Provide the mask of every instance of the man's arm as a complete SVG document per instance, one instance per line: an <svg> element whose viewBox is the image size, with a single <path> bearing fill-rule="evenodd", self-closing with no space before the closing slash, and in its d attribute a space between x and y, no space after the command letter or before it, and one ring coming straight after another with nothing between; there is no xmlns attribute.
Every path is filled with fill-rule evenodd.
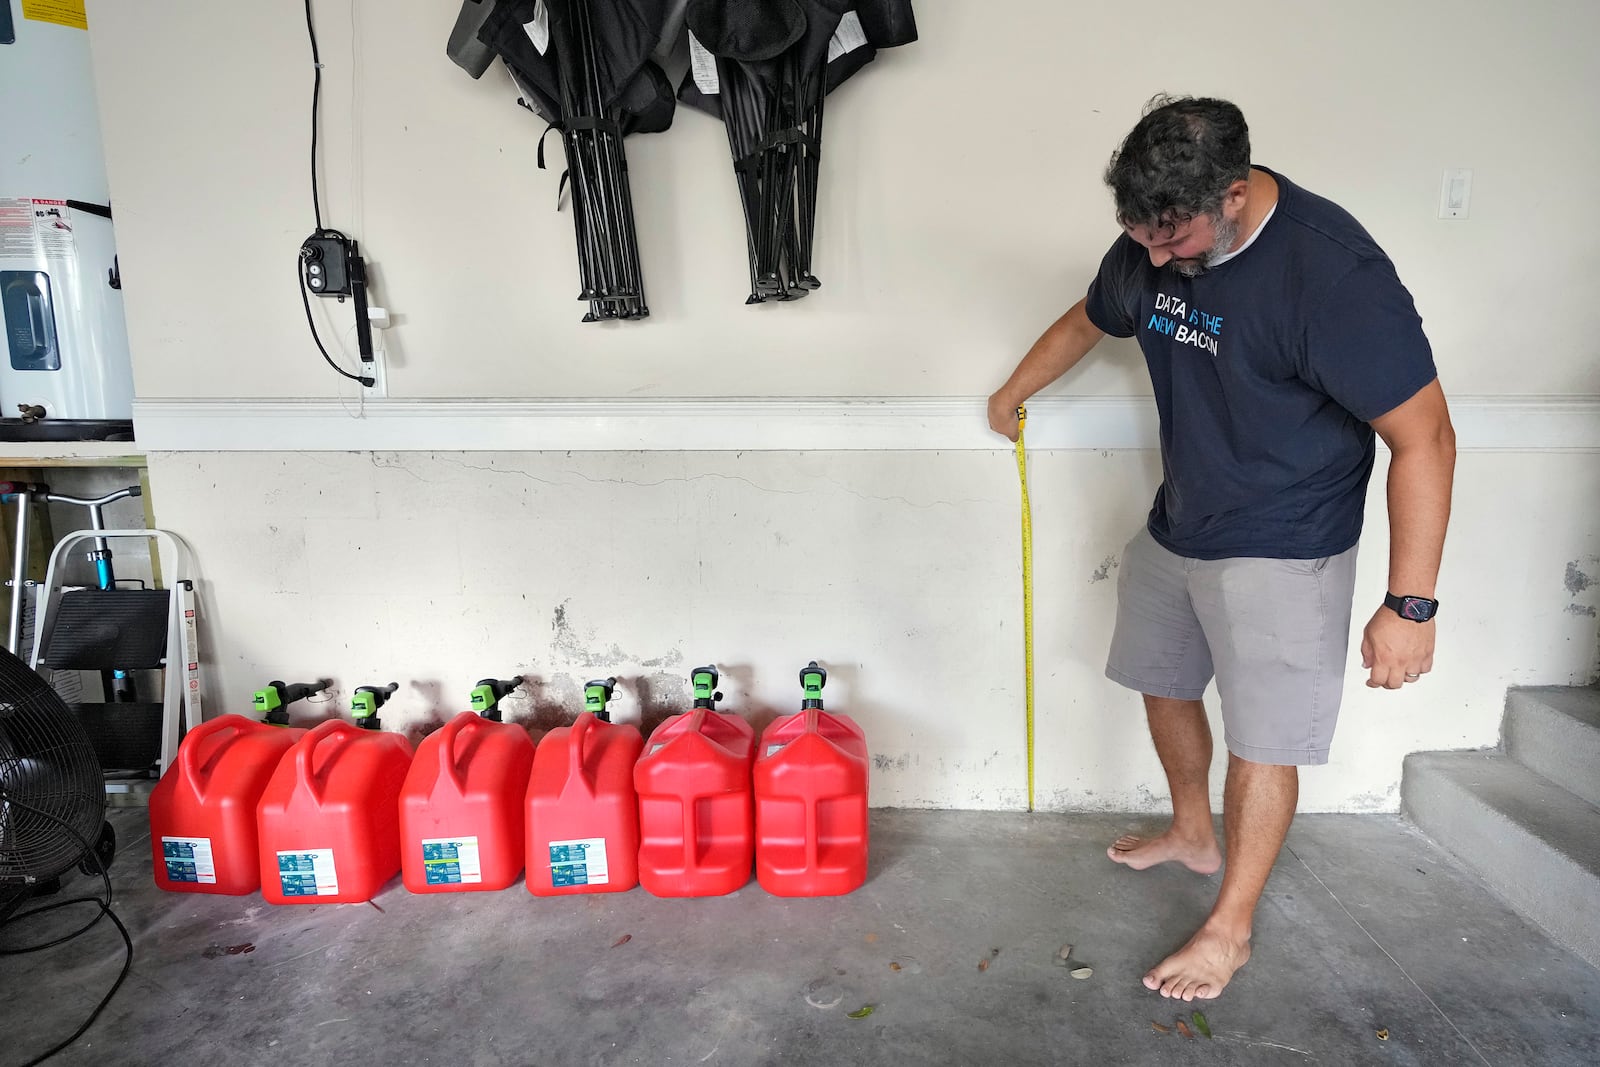
<svg viewBox="0 0 1600 1067"><path fill-rule="evenodd" d="M1392 452L1387 487L1390 540L1388 591L1398 596L1418 596L1436 599L1436 583L1450 510L1455 454L1455 438L1441 384L1436 379L1404 403L1370 423ZM1395 689L1432 669L1436 623L1407 621L1387 607L1380 607L1365 629L1362 644L1362 665L1370 670L1368 687Z"/></svg>
<svg viewBox="0 0 1600 1067"><path fill-rule="evenodd" d="M1004 385L991 396L988 402L989 424L994 431L1013 441L1017 439L1019 432L1016 408L1041 389L1058 379L1080 361L1104 335L1090 320L1085 310L1085 302L1080 300L1049 328L1033 345L1017 366Z"/></svg>

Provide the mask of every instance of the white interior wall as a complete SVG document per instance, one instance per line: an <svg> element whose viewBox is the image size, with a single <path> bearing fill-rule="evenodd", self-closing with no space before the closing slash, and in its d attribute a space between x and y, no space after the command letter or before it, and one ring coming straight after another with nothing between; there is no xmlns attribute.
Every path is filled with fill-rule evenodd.
<svg viewBox="0 0 1600 1067"><path fill-rule="evenodd" d="M557 173L533 168L538 124L512 104L495 70L475 84L443 57L453 2L316 0L325 64L325 219L360 239L396 325L387 335L394 398L916 396L970 398L974 411L1046 323L1081 293L1114 232L1098 171L1154 90L1226 94L1246 109L1260 160L1348 205L1390 251L1417 297L1452 395L1597 397L1600 365L1582 313L1589 241L1571 212L1596 190L1600 145L1589 133L1600 77L1586 56L1600 7L1577 2L1511 10L1484 0L1286 8L1260 0L1127 7L1009 0L920 4L921 42L883 57L830 101L818 251L824 290L796 306L745 308L742 234L722 130L687 112L667 134L628 142L653 316L648 323L580 326L569 216L551 211ZM794 704L796 669L813 655L831 666L830 701L861 716L873 745L875 804L1020 807L1023 792L1016 488L1009 449L990 452L262 453L161 452L150 457L157 518L196 545L204 572L206 664L217 705L236 709L268 678L326 672L341 686L402 681L389 723L406 727L458 707L476 677L517 669L542 680L524 715L577 706L577 685L596 672L624 678L624 715L660 712L698 660L727 666L729 705L761 717ZM128 6L91 1L92 38L141 399L330 398L341 388L309 345L289 268L312 223L306 176L310 64L298 7L172 1ZM1596 674L1600 469L1592 452L1467 452L1443 581L1439 671L1402 695L1366 692L1353 674L1331 768L1306 773L1302 805L1311 810L1392 810L1404 752L1494 743L1507 684L1584 682ZM1040 452L1034 460L1038 580L1039 800L1048 807L1151 807L1165 791L1133 698L1100 678L1120 549L1146 509L1159 472L1153 451ZM1148 393L1136 351L1109 343L1056 391L1114 397ZM1361 605L1374 603L1383 582L1382 492L1375 487L1362 560ZM1474 168L1472 218L1436 219L1441 169Z"/></svg>
<svg viewBox="0 0 1600 1067"><path fill-rule="evenodd" d="M829 99L816 256L825 288L797 305L748 308L742 225L722 128L681 108L671 131L627 142L653 318L644 324L581 325L570 213L554 211L560 137L549 138L552 170L534 166L540 122L515 105L499 66L474 83L442 54L458 4L444 0L315 0L323 61L324 221L357 237L373 263L376 297L393 310L391 395L408 397L985 395L1044 326L1080 294L1116 231L1099 171L1145 100L1158 89L1226 95L1244 107L1259 160L1348 206L1389 250L1416 296L1452 391L1479 394L1600 393L1600 361L1585 317L1589 239L1574 219L1596 191L1600 143L1592 134L1600 71L1588 54L1600 31L1600 5L1576 0L1509 7L1491 0L1284 6L1264 0L1126 5L1024 0L938 0L917 5L921 41L886 53ZM92 37L140 397L331 396L341 387L308 343L291 268L313 221L307 176L311 66L302 17L296 5L162 0L140 4L90 3ZM1147 391L1131 346L1112 345L1064 386L1074 392L1120 395ZM1474 169L1471 219L1436 218L1444 167ZM351 331L348 306L326 320L337 337Z"/></svg>
<svg viewBox="0 0 1600 1067"><path fill-rule="evenodd" d="M828 705L859 717L874 753L874 804L1013 809L1026 803L1017 486L1009 453L656 453L218 453L152 455L151 478L161 520L201 548L204 662L217 707L241 711L252 691L274 677L330 675L342 708L355 685L401 682L384 723L404 730L459 711L478 677L524 673L536 684L507 705L514 718L545 725L580 708L582 682L599 674L619 677L618 716L648 723L688 705L687 670L707 660L723 666L725 706L761 721L798 706L797 670L813 657L829 667ZM1436 673L1399 694L1365 689L1352 669L1331 766L1303 774L1304 810L1394 810L1402 756L1414 750L1494 743L1507 685L1586 682L1596 671L1600 531L1573 523L1573 501L1600 499L1600 466L1591 454L1471 454L1462 457L1463 495L1445 562ZM1041 453L1031 467L1036 538L1037 803L1049 809L1152 807L1166 792L1136 696L1102 678L1122 547L1142 519L1159 470L1152 451ZM1386 566L1382 504L1375 497L1360 561L1357 634L1381 596Z"/></svg>

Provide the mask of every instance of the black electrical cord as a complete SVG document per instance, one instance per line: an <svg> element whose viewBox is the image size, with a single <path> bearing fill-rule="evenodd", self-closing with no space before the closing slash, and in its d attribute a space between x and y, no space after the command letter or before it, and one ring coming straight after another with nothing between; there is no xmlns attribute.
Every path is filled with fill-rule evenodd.
<svg viewBox="0 0 1600 1067"><path fill-rule="evenodd" d="M317 168L318 126L321 74L320 54L312 17L311 0L304 0L307 31L313 58L314 78L311 123L311 188L316 226L314 237L332 236L346 241L342 233L324 228L320 211ZM376 383L374 377L355 374L345 370L336 364L321 341L310 310L309 299L303 272L306 250L303 244L296 266L297 279L309 328L318 349L324 359L337 374L371 389Z"/></svg>
<svg viewBox="0 0 1600 1067"><path fill-rule="evenodd" d="M319 232L323 230L318 189L316 164L318 139L318 120L320 97L321 67L319 51L312 19L311 0L305 0L305 12L307 29L313 58L314 76L311 127L311 182L316 228Z"/></svg>
<svg viewBox="0 0 1600 1067"><path fill-rule="evenodd" d="M309 329L322 357L335 372L346 378L357 382L369 389L375 385L375 377L354 374L338 366L331 357L321 341L310 310L309 298L301 265L297 262L296 271L298 283ZM319 235L335 231L319 231Z"/></svg>
<svg viewBox="0 0 1600 1067"><path fill-rule="evenodd" d="M85 855L91 858L104 883L105 899L88 896L50 903L13 916L0 925L0 930L26 919L80 903L93 903L99 907L98 913L80 928L44 943L16 948L0 949L0 956L20 955L44 950L64 943L91 929L102 917L109 917L121 935L126 949L124 964L115 982L83 1023L72 1035L40 1055L26 1062L22 1067L36 1067L76 1042L95 1022L120 988L130 971L134 951L131 938L125 926L111 908L113 892L108 873L98 854L75 828L54 814L0 792L0 799L6 804L46 818L64 828L83 845Z"/></svg>

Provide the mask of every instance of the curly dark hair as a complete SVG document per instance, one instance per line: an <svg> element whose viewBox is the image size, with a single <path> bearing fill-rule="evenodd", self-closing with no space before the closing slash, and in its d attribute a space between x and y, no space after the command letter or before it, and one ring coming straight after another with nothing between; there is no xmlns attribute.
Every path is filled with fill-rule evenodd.
<svg viewBox="0 0 1600 1067"><path fill-rule="evenodd" d="M1113 155L1104 176L1114 195L1117 219L1121 224L1168 228L1202 214L1215 214L1232 182L1249 178L1250 158L1248 128L1241 110L1231 102L1213 98L1175 97L1159 94L1147 102L1143 116Z"/></svg>

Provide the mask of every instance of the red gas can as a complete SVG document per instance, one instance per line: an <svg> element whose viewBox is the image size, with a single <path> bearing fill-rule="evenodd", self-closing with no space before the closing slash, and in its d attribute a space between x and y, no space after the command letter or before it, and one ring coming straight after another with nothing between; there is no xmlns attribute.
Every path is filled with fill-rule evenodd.
<svg viewBox="0 0 1600 1067"><path fill-rule="evenodd" d="M666 897L722 896L739 888L750 880L754 843L751 776L755 737L753 728L739 716L714 711L716 672L711 666L693 672L696 707L691 712L668 719L655 728L634 770L640 822L639 881L650 894Z"/></svg>
<svg viewBox="0 0 1600 1067"><path fill-rule="evenodd" d="M401 862L404 885L414 893L504 889L514 882L523 869L525 858L525 819L524 798L536 749L526 730L518 725L492 721L466 710L421 742L400 793Z"/></svg>
<svg viewBox="0 0 1600 1067"><path fill-rule="evenodd" d="M583 712L573 726L553 729L538 744L527 794L527 887L532 894L543 896L626 891L637 884L639 839L637 798L632 773L644 742L635 726L611 723L601 718L613 679L586 686L586 706L600 710Z"/></svg>
<svg viewBox="0 0 1600 1067"><path fill-rule="evenodd" d="M261 884L257 831L257 806L281 758L307 731L270 725L241 715L227 714L201 724L185 735L173 764L150 793L149 806L154 876L158 887L174 891L241 895L257 891Z"/></svg>
<svg viewBox="0 0 1600 1067"><path fill-rule="evenodd" d="M343 720L330 720L314 728L283 757L263 796L258 811L260 865L263 897L273 903L352 903L370 900L400 869L398 818L399 793L413 755L408 740L399 734L365 730Z"/></svg>
<svg viewBox="0 0 1600 1067"><path fill-rule="evenodd" d="M800 673L806 696L800 713L775 720L763 733L753 774L756 830L756 877L764 889L778 896L821 896L845 894L865 883L868 851L868 752L863 730L848 716L824 712L820 695L827 673L814 662Z"/></svg>

